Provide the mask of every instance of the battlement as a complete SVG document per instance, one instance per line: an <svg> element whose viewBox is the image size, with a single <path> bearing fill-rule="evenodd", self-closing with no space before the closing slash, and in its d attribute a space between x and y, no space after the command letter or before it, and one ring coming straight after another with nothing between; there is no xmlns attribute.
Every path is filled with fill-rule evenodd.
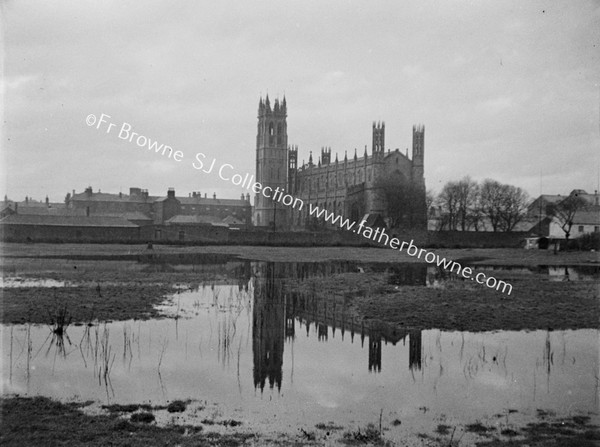
<svg viewBox="0 0 600 447"><path fill-rule="evenodd" d="M259 101L258 114L259 117L269 116L286 117L287 115L287 107L285 95L281 102L277 97L272 108L271 105L268 94L263 102L262 96Z"/></svg>

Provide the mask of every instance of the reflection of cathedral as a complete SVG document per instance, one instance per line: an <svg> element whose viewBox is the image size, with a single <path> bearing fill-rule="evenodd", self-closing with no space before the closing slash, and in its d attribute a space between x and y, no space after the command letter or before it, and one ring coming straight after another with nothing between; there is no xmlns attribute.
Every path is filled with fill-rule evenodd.
<svg viewBox="0 0 600 447"><path fill-rule="evenodd" d="M262 391L268 382L270 388L281 390L284 347L286 340L293 342L296 335L296 324L305 325L307 337L310 335L310 327L314 325L316 335L319 341L326 342L330 334L335 337L336 329L340 331L342 339L349 331L352 343L356 334L360 334L362 345L368 337L368 370L374 372L380 372L382 368L382 347L385 342L395 345L400 341L405 342L408 335L409 357L409 369L422 369L422 350L421 331L412 329L399 329L395 326L382 323L368 322L355 318L345 305L345 299L338 302L334 299L318 299L312 294L291 293L287 295L283 292L285 278L304 278L316 275L322 276L333 267L322 264L268 263L257 263L253 266L254 282L253 331L254 386Z"/></svg>
<svg viewBox="0 0 600 447"><path fill-rule="evenodd" d="M283 358L285 335L289 330L286 326L284 299L282 295L281 284L275 277L275 264L267 263L264 269L256 274L254 289L253 326L254 387L263 390L268 379L270 388L276 387L281 390Z"/></svg>
<svg viewBox="0 0 600 447"><path fill-rule="evenodd" d="M409 368L414 369L421 370L422 364L422 332L419 330L411 330L409 333Z"/></svg>

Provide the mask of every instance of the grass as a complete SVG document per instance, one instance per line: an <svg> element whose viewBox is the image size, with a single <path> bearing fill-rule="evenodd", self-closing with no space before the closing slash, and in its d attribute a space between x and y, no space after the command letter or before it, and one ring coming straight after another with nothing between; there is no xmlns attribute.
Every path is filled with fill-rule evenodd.
<svg viewBox="0 0 600 447"><path fill-rule="evenodd" d="M168 404L167 409L168 413L180 412L184 412L186 409L189 402L189 401L176 400Z"/></svg>
<svg viewBox="0 0 600 447"><path fill-rule="evenodd" d="M341 442L347 445L371 445L384 446L393 445L382 437L382 433L380 428L377 428L375 424L369 423L363 429L359 428L355 431L348 431L344 433Z"/></svg>
<svg viewBox="0 0 600 447"><path fill-rule="evenodd" d="M288 280L287 285L289 291L314 297L325 302L345 300L345 305L363 319L380 321L405 327L428 329L475 331L510 330L553 330L597 328L600 317L600 308L597 297L597 281L550 282L543 274L535 273L525 276L503 272L502 278L513 285L513 292L510 296L470 281L457 280L446 283L444 289L417 286L388 284L389 274L368 270L363 273L338 273L325 278L315 277L301 281ZM501 272L494 272L498 278Z"/></svg>
<svg viewBox="0 0 600 447"><path fill-rule="evenodd" d="M335 423L330 421L331 422L325 423L319 423L315 425L315 428L319 430L328 431L333 431L340 430L344 428L343 426L337 425Z"/></svg>
<svg viewBox="0 0 600 447"><path fill-rule="evenodd" d="M139 412L141 413L136 413L132 414L130 418L131 422L136 422L145 423L147 424L155 421L155 415L149 412Z"/></svg>
<svg viewBox="0 0 600 447"><path fill-rule="evenodd" d="M0 446L31 447L51 445L88 446L97 447L110 445L117 447L150 447L170 445L178 445L182 447L201 446L241 446L256 435L238 433L222 435L216 433L204 434L200 427L184 426L175 426L159 427L150 423L151 412L134 413L129 421L121 418L116 414L90 416L83 413L80 408L86 404L70 403L62 403L43 397L14 397L1 399L2 429L0 433ZM120 407L128 410L130 407Z"/></svg>
<svg viewBox="0 0 600 447"><path fill-rule="evenodd" d="M50 320L54 332L64 331L69 324L89 324L92 312L97 321L113 321L135 319L147 319L159 317L159 311L153 307L164 301L164 297L174 290L170 285L106 285L102 287L102 295L97 294L96 286L85 286L65 287L53 289L53 293L48 293L49 289L40 287L22 288L3 288L2 304L3 311L0 315L2 324L18 324L31 323L46 324ZM51 314L47 309L55 309ZM29 307L30 302L35 304Z"/></svg>
<svg viewBox="0 0 600 447"><path fill-rule="evenodd" d="M600 445L600 431L598 426L594 425L588 425L589 417L585 416L573 416L575 417L558 419L554 418L550 420L544 419L528 424L517 434L512 430L508 433L503 432L501 433L509 439L499 439L495 438L490 440L482 441L476 444L479 447L595 447ZM544 418L549 417L545 414Z"/></svg>

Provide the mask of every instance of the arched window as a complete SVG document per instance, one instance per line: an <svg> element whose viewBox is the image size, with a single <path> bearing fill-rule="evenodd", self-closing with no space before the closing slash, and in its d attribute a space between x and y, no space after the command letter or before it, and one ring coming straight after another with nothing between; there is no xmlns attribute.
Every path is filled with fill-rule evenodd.
<svg viewBox="0 0 600 447"><path fill-rule="evenodd" d="M283 131L282 133L282 124L280 123L278 123L277 130L277 135L282 135Z"/></svg>
<svg viewBox="0 0 600 447"><path fill-rule="evenodd" d="M270 122L269 125L269 135L272 136L274 135L274 126L273 122Z"/></svg>

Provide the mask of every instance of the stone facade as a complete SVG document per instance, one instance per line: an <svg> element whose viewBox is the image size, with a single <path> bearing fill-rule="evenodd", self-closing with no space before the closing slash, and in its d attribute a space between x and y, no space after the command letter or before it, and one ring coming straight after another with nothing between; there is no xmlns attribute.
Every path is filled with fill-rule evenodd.
<svg viewBox="0 0 600 447"><path fill-rule="evenodd" d="M277 99L272 109L267 95L266 101L260 99L259 106L256 163L256 179L264 186L277 187L302 200L305 206L300 210L282 205L265 198L258 193L255 201L254 224L260 226L283 228L304 227L312 223L308 205L315 205L356 221L366 214L379 214L385 217L389 214L386 201L377 181L390 176L419 187L425 195L424 166L424 126L413 126L412 158L398 150L385 150L385 123L372 123L372 146L370 155L365 145L364 153L359 156L355 148L354 155L349 158L346 150L342 161L337 156L332 160L331 148L321 148L321 153L316 163L311 152L307 163L298 167L298 146L287 146L287 107L285 97L281 103Z"/></svg>

